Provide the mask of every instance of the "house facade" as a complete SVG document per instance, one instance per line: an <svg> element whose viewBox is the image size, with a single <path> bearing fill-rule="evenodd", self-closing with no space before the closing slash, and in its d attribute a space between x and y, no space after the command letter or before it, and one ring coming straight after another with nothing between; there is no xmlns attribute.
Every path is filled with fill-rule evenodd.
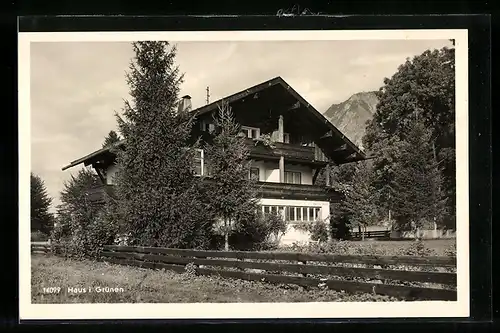
<svg viewBox="0 0 500 333"><path fill-rule="evenodd" d="M245 136L249 147L250 168L249 177L255 178L258 189L260 206L263 212L280 212L289 225L288 231L281 239L282 244L309 241L309 234L294 228L298 223L319 221L328 221L330 213L330 203L341 200L341 195L329 186L328 172L326 172L326 182L319 185L318 175L332 166L366 159L364 153L280 77L277 77L224 98L231 108L235 119L241 126L241 135ZM113 176L116 171L115 156L107 147L72 162L62 170L81 164L94 167L104 185L89 192L91 200L97 201L102 200L104 191L111 189L113 185ZM182 111L193 112L196 116L196 122L192 132L193 138L202 138L202 142L210 142L213 125L213 113L217 112L221 99L191 111L190 96L184 96L179 107ZM199 176L209 176L204 149L199 149L194 172Z"/></svg>

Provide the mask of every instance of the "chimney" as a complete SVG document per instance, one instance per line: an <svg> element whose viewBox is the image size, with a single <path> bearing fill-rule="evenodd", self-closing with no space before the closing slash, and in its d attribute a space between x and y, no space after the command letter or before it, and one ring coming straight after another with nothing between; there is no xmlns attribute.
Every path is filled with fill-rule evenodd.
<svg viewBox="0 0 500 333"><path fill-rule="evenodd" d="M191 98L189 95L184 95L178 105L178 111L179 113L189 111L191 111L192 107Z"/></svg>

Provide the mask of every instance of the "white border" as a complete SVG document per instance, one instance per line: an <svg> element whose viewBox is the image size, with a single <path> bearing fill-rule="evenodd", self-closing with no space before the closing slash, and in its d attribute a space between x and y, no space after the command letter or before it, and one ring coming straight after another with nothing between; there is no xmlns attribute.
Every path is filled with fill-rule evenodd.
<svg viewBox="0 0 500 333"><path fill-rule="evenodd" d="M195 31L183 32L106 32L18 33L19 81L19 258L19 309L20 319L179 319L262 318L266 319L289 318L359 318L360 314L365 318L396 317L469 317L469 304L468 177L468 30L361 30L323 31L249 31L199 32ZM31 163L30 140L30 42L90 41L132 41L140 39L178 41L237 41L318 40L348 40L455 39L456 59L456 154L457 166L456 170L457 220L457 282L458 298L456 302L433 301L380 303L370 302L276 303L247 303L135 304L31 304L30 210L29 194L30 183L29 176Z"/></svg>

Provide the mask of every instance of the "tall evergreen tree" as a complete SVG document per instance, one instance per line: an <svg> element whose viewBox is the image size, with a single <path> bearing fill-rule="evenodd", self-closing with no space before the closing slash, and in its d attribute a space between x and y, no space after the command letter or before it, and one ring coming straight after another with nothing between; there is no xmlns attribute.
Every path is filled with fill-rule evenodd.
<svg viewBox="0 0 500 333"><path fill-rule="evenodd" d="M117 133L113 130L111 130L105 138L103 144L102 143L102 148L109 147L116 143L120 141L121 139Z"/></svg>
<svg viewBox="0 0 500 333"><path fill-rule="evenodd" d="M212 184L210 192L212 206L221 222L220 230L221 230L225 240L225 251L229 250L229 236L235 229L238 217L249 211L257 211L256 193L253 180L249 178L250 164L248 160L249 150L245 142L245 138L239 135L240 127L235 121L229 105L223 102L214 118L215 130L215 136L212 144L206 147L206 155L208 160L211 176Z"/></svg>
<svg viewBox="0 0 500 333"><path fill-rule="evenodd" d="M31 231L39 231L43 233L48 235L52 229L54 220L53 216L50 212L50 207L52 202L52 198L48 195L46 187L44 182L41 177L37 175L32 172L30 176L31 180Z"/></svg>
<svg viewBox="0 0 500 333"><path fill-rule="evenodd" d="M399 227L403 230L408 230L421 228L424 221L436 221L442 219L446 208L446 198L442 190L442 175L438 164L434 158L431 138L432 134L421 121L415 120L408 132L404 143L401 148L400 160L396 163L395 174L391 184L397 194L393 199L393 205L395 212L395 218Z"/></svg>
<svg viewBox="0 0 500 333"><path fill-rule="evenodd" d="M345 215L351 228L358 227L362 230L362 236L364 239L364 232L367 226L376 224L379 220L379 214L376 199L377 192L373 186L373 174L371 166L371 161L366 161L364 162L360 162L355 165L350 181L344 184L343 191L345 198L339 207L342 214Z"/></svg>
<svg viewBox="0 0 500 333"><path fill-rule="evenodd" d="M199 180L194 174L195 158L197 143L191 141L191 131L194 116L186 112L178 112L179 86L183 78L175 64L176 49L167 42L146 41L132 43L135 56L131 63L127 76L132 102L126 101L122 117L118 117L119 129L126 143L125 149L117 151L117 161L118 171L115 180L117 182L115 194L118 199L118 211L122 214L121 219L126 222L127 231L131 236L130 243L152 246L179 247L207 247L209 242L212 223L206 206L200 198L201 194Z"/></svg>

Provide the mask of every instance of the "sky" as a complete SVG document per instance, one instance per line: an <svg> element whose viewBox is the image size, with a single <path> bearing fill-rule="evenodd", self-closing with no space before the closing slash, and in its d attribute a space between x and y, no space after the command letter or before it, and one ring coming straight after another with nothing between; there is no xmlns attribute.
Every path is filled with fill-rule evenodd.
<svg viewBox="0 0 500 333"><path fill-rule="evenodd" d="M205 105L207 85L210 90L210 102L214 101L275 77L280 76L319 111L324 112L331 104L342 102L357 92L378 90L383 84L383 78L392 76L406 59L420 54L426 50L452 45L448 40L390 40L354 41L345 40L341 41L299 41L175 42L177 49L176 62L184 76L180 97L188 93L192 98L193 108ZM134 53L130 42L32 42L30 48L31 170L44 179L49 195L54 199L52 209L59 203L59 194L65 181L84 166L78 166L62 172L61 168L73 161L100 148L104 138L110 130L117 130L115 112L121 113L124 101L129 98L125 76Z"/></svg>

